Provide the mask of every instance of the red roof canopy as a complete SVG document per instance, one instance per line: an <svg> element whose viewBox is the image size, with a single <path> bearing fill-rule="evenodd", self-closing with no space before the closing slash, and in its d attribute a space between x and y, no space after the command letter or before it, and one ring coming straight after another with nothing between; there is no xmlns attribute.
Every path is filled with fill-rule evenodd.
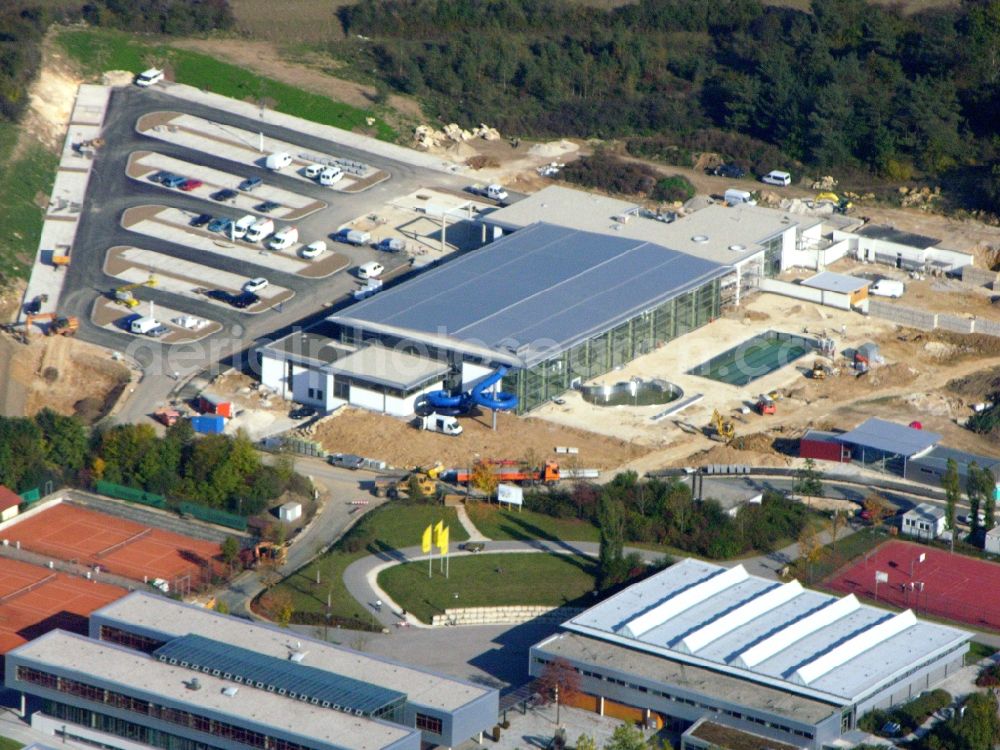
<svg viewBox="0 0 1000 750"><path fill-rule="evenodd" d="M6 486L0 485L0 512L7 510L12 507L17 507L22 501L20 497Z"/></svg>

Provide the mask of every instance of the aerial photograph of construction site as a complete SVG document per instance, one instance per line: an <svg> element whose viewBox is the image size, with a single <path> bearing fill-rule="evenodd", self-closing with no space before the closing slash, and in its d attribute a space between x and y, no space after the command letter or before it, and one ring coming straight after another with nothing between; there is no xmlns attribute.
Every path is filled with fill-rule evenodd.
<svg viewBox="0 0 1000 750"><path fill-rule="evenodd" d="M1000 2L960 0L332 0L8 0L0 11L0 750L244 750L872 750L997 750L1000 725Z"/></svg>

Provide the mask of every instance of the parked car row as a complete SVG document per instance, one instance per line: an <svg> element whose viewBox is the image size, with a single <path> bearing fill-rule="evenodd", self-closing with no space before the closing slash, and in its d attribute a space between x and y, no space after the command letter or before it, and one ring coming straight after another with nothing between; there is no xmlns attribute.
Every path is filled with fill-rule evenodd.
<svg viewBox="0 0 1000 750"><path fill-rule="evenodd" d="M315 179L320 185L327 186L332 186L341 181L344 177L343 171L340 167L320 164L311 164L302 169L302 174L311 179Z"/></svg>
<svg viewBox="0 0 1000 750"><path fill-rule="evenodd" d="M189 178L166 171L162 170L150 175L150 180L169 188L174 188L189 192L205 184L201 181L193 178Z"/></svg>
<svg viewBox="0 0 1000 750"><path fill-rule="evenodd" d="M724 177L732 179L741 179L747 176L747 171L742 167L734 163L725 163L706 169L706 173L716 176ZM790 185L792 181L790 173L779 170L773 170L759 178L761 182L771 185L784 187Z"/></svg>
<svg viewBox="0 0 1000 750"><path fill-rule="evenodd" d="M230 305L238 309L244 309L256 304L260 301L259 295L246 290L236 294L223 290L215 289L207 292L206 296L210 298Z"/></svg>

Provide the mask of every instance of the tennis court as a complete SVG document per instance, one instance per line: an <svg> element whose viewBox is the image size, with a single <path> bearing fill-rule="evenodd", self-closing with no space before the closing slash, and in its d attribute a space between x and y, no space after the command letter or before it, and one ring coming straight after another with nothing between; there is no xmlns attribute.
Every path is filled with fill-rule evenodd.
<svg viewBox="0 0 1000 750"><path fill-rule="evenodd" d="M61 559L99 567L108 571L140 582L160 578L172 582L188 576L190 586L204 581L207 572L222 572L220 544L188 537L63 502L9 527L4 533L12 545L19 541L22 548Z"/></svg>
<svg viewBox="0 0 1000 750"><path fill-rule="evenodd" d="M876 573L880 573L877 591L877 601L964 623L980 628L1000 630L1000 565L918 544L892 540L880 546L864 559L834 575L824 585L837 591L876 599Z"/></svg>
<svg viewBox="0 0 1000 750"><path fill-rule="evenodd" d="M797 360L815 346L815 342L800 336L774 331L768 331L751 338L697 366L686 373L733 385L744 386Z"/></svg>
<svg viewBox="0 0 1000 750"><path fill-rule="evenodd" d="M52 629L59 628L85 634L90 613L129 593L120 587L75 577L30 564L0 557L0 655Z"/></svg>

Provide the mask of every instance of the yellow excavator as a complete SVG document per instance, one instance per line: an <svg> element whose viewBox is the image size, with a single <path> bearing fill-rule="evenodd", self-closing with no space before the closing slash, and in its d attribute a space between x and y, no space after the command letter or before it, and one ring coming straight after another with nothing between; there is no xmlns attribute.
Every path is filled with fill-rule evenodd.
<svg viewBox="0 0 1000 750"><path fill-rule="evenodd" d="M735 437L735 424L731 421L725 420L717 409L713 411L712 420L712 425L718 438L727 444L731 443Z"/></svg>
<svg viewBox="0 0 1000 750"><path fill-rule="evenodd" d="M157 283L155 277L151 275L147 280L118 287L113 290L113 301L117 304L125 306L131 309L137 307L140 301L131 293L136 289L145 286L154 287Z"/></svg>

